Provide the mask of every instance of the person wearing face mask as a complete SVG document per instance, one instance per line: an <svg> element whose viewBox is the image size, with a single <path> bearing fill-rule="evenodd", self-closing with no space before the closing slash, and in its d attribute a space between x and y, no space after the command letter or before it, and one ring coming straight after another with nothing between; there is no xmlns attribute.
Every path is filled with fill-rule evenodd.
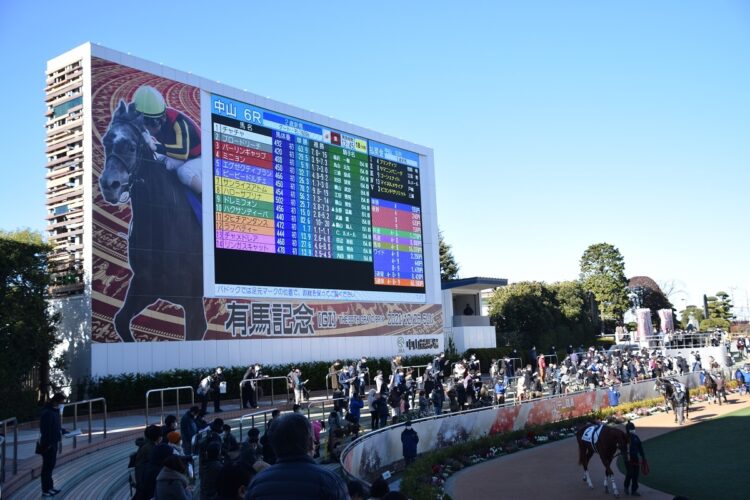
<svg viewBox="0 0 750 500"><path fill-rule="evenodd" d="M40 429L40 436L37 446L37 453L42 456L42 467L40 476L41 480L42 497L47 498L60 493L59 489L54 488L54 484L52 476L53 471L56 464L57 452L64 432L61 426L60 406L65 400L65 396L61 393L57 393L49 400L42 410L39 423Z"/></svg>
<svg viewBox="0 0 750 500"><path fill-rule="evenodd" d="M407 467L416 459L417 453L417 446L419 441L419 437L416 431L412 428L411 421L406 421L405 428L401 435L402 448L404 460Z"/></svg>

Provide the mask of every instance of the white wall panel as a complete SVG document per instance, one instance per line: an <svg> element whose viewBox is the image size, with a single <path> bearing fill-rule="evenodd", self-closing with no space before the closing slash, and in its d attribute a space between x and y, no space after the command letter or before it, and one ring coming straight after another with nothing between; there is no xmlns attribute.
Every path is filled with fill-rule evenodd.
<svg viewBox="0 0 750 500"><path fill-rule="evenodd" d="M443 349L443 338L439 335L439 349L427 351L409 351L399 352L397 341L400 336L282 339L259 339L228 341L174 342L149 342L96 344L92 345L92 372L93 376L113 375L129 372L147 373L177 368L184 369L212 369L218 366L244 366L258 362L265 365L275 365L297 362L345 360L355 360L362 356L389 358L397 354L414 355L438 352ZM423 336L402 336L404 340L425 338ZM481 334L477 339L486 339Z"/></svg>
<svg viewBox="0 0 750 500"><path fill-rule="evenodd" d="M226 360L227 358L226 366L244 366L252 362L249 358L243 358L241 354L241 350L236 342L218 342L218 348L220 352L224 348L226 351ZM229 344L225 346L224 344Z"/></svg>
<svg viewBox="0 0 750 500"><path fill-rule="evenodd" d="M192 354L192 368L204 368L208 366L205 360L206 357L205 354L207 347L208 341L203 341L199 342L196 341L187 343L191 346Z"/></svg>
<svg viewBox="0 0 750 500"><path fill-rule="evenodd" d="M191 342L186 342L176 342L179 353L179 359L178 368L183 369L190 369L193 365L193 358Z"/></svg>
<svg viewBox="0 0 750 500"><path fill-rule="evenodd" d="M97 374L108 373L107 344L102 344L98 343L92 345L91 354L92 357L91 362L91 374Z"/></svg>
<svg viewBox="0 0 750 500"><path fill-rule="evenodd" d="M137 371L140 373L154 372L152 359L153 347L153 343L149 342L135 342L136 350L136 355L137 357L135 366L137 366Z"/></svg>
<svg viewBox="0 0 750 500"><path fill-rule="evenodd" d="M152 342L152 371L165 371L175 368L179 361L179 347L172 342Z"/></svg>

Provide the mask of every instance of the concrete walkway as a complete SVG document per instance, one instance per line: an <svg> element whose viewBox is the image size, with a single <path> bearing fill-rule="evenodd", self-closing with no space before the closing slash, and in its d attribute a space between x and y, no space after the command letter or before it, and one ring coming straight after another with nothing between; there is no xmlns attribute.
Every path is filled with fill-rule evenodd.
<svg viewBox="0 0 750 500"><path fill-rule="evenodd" d="M57 488L63 489L63 493L55 498L126 498L128 490L127 473L127 459L135 449L134 440L141 436L146 423L145 410L138 412L117 413L108 417L106 440L103 433L104 423L101 415L94 415L91 424L91 443L88 442L88 417L79 415L76 427L67 409L62 423L66 430L80 429L83 433L74 439L64 438L53 477ZM3 485L3 498L18 499L36 498L40 494L39 475L42 459L34 453L35 442L38 438L38 423L31 422L20 426L18 434L18 473L13 475L13 432L9 432L6 448L6 479ZM291 410L291 405L283 395L276 398L273 405L270 400L260 401L258 409L243 409L237 400L222 402L222 413L213 413L211 404L205 419L210 423L215 417L221 417L231 426L237 438L242 441L239 431L241 417L250 414L259 414L254 425L264 431L263 412L270 419L270 411L275 408L285 411ZM314 419L326 419L332 403L325 398L325 393L313 393L310 402L302 405L304 413ZM165 415L174 414L179 418L189 409L189 404L181 404L179 411L175 406L165 406L163 416L160 408L150 408L148 423L159 424ZM244 433L251 427L251 420L246 418L242 425Z"/></svg>

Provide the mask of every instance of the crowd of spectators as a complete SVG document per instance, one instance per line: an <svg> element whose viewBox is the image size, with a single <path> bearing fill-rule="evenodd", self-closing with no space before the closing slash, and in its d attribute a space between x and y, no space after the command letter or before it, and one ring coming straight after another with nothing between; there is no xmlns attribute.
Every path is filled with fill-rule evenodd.
<svg viewBox="0 0 750 500"><path fill-rule="evenodd" d="M196 429L188 449L183 446L182 434L177 428L177 417L169 415L162 426L150 425L146 427L143 437L136 440L137 450L131 457L129 466L133 468L132 483L135 489L134 499L224 500L235 499L296 499L315 498L338 499L355 498L404 499L402 494L390 491L385 480L376 481L369 488L357 481L346 482L337 474L319 465L316 459L320 456L321 432L326 432L326 423L322 421L310 421L298 410L283 414L275 409L263 433L256 427L249 428L242 443L238 442L228 425L220 418L215 418L209 425L203 418L204 414L199 407L191 407L180 420L180 428ZM342 426L334 429L333 436L342 437Z"/></svg>
<svg viewBox="0 0 750 500"><path fill-rule="evenodd" d="M699 351L678 337L665 336L659 349L629 345L609 350L568 346L561 362L554 348L550 354L537 353L536 348L530 349L523 363L517 353L492 360L484 373L476 356L450 361L443 352L425 366L405 367L400 356L392 358L390 373L386 375L380 369L371 374L364 356L349 365L337 360L328 370L333 390L332 408L326 419L306 420L300 405L307 396L299 369L289 373L295 392L294 410L285 416L274 410L263 432L253 426L238 442L229 426L217 417L210 424L204 420L206 398L202 400L204 408L192 407L179 419L169 415L162 426L147 426L131 459L137 498L199 498L204 499L263 498L282 486L280 472L265 472L306 468L311 475L300 482L311 481L316 474L332 497L368 498L362 485L354 482L346 488L318 469L309 469L319 463L337 462L344 447L362 431L361 417L369 413L371 430L376 430L390 423L511 402L517 403L545 396L609 388L611 401L617 399L620 385L658 377L669 377L691 372L719 370L719 364L711 357L702 360ZM274 433L274 426L283 420L297 442L292 446ZM750 393L750 365L734 375ZM736 348L744 358L749 339L738 338ZM380 496L377 483L369 493L374 498L390 498L387 488ZM720 331L707 338L709 343L728 341ZM193 492L196 456L201 487ZM244 406L257 407L255 393L243 399ZM259 364L248 369L253 377L262 377ZM297 465L274 468L276 463ZM260 479L248 486L256 475Z"/></svg>

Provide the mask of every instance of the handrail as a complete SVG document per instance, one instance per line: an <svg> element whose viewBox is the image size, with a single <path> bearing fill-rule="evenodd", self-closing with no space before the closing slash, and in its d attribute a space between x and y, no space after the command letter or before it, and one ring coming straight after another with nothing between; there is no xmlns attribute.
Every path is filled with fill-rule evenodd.
<svg viewBox="0 0 750 500"><path fill-rule="evenodd" d="M147 390L145 397L145 425L149 426L149 396L153 393L160 393L160 406L161 410L160 417L160 425L163 425L164 407L164 393L168 391L175 391L176 395L176 413L180 414L180 399L179 395L181 390L189 390L191 397L191 406L194 406L195 402L195 397L194 388L191 386L180 386L176 387L171 387Z"/></svg>
<svg viewBox="0 0 750 500"><path fill-rule="evenodd" d="M338 378L338 374L342 371L340 370L339 370L332 373L331 372L327 373L325 377L326 395L326 399L329 399L331 396L330 392L331 393L333 389L331 384L330 382L332 377L335 376Z"/></svg>
<svg viewBox="0 0 750 500"><path fill-rule="evenodd" d="M246 419L251 418L251 426L255 428L255 416L260 415L264 415L264 428L266 427L268 422L267 415L271 413L277 409L273 408L268 410L264 410L243 415L240 418L240 423L239 427L240 439L241 441L243 438L243 424Z"/></svg>
<svg viewBox="0 0 750 500"><path fill-rule="evenodd" d="M548 367L550 365L549 364L553 363L557 364L558 362L558 358L557 354L546 354L548 355L543 355L547 364Z"/></svg>
<svg viewBox="0 0 750 500"><path fill-rule="evenodd" d="M507 360L511 362L511 366L513 374L515 374L515 372L521 368L522 364L522 359L519 357L509 357ZM518 362L516 365L516 361ZM506 373L507 375L507 371L506 369Z"/></svg>
<svg viewBox="0 0 750 500"><path fill-rule="evenodd" d="M264 376L264 377L249 379L245 379L241 380L239 385L241 402L242 402L242 393L244 385L250 382L270 381L282 379L288 382L288 378L285 376L278 376L272 377ZM274 385L275 384L271 383L271 405L275 404L274 395ZM285 385L286 389L287 397L286 401L289 401L289 385L287 382Z"/></svg>
<svg viewBox="0 0 750 500"><path fill-rule="evenodd" d="M316 408L320 406L323 415L325 416L325 411L326 406L330 403L333 408L336 401L347 401L350 399L346 397L336 398L328 400L316 401L308 403L307 410L307 416L309 421L311 413L310 408Z"/></svg>
<svg viewBox="0 0 750 500"><path fill-rule="evenodd" d="M403 367L403 368L406 373L406 370L411 369L416 369L417 375L415 379L421 376L420 371L420 369L425 369L426 372L426 367L430 365L426 364L424 365L415 365Z"/></svg>
<svg viewBox="0 0 750 500"><path fill-rule="evenodd" d="M88 442L92 443L92 404L98 402L102 402L103 410L103 438L106 439L107 435L107 407L106 398L101 397L99 398L89 399L65 404L62 408L60 418L63 419L65 409L71 406L74 408L73 421L73 428L77 430L78 418L78 407L81 405L88 404ZM77 448L77 436L73 436L73 449Z"/></svg>
<svg viewBox="0 0 750 500"><path fill-rule="evenodd" d="M3 431L1 447L2 453L2 460L0 463L0 484L4 483L6 474L7 437L7 428L9 424L13 424L13 434L14 438L13 445L13 474L16 475L18 471L18 422L16 417L10 417L0 422L3 427Z"/></svg>

